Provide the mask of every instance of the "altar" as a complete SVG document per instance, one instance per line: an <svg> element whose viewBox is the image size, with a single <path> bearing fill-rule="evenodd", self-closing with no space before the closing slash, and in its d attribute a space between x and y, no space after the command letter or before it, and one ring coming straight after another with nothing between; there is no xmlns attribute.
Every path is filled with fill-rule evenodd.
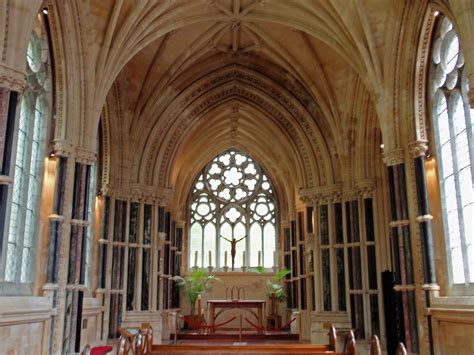
<svg viewBox="0 0 474 355"><path fill-rule="evenodd" d="M208 300L209 310L210 313L209 318L209 322L211 327L210 332L214 333L216 329L212 327L216 324L216 320L221 313L228 309L244 308L249 310L248 311L256 317L257 321L257 324L259 328L258 332L262 334L263 320L264 309L265 301L263 300ZM216 313L216 309L221 309L220 311Z"/></svg>

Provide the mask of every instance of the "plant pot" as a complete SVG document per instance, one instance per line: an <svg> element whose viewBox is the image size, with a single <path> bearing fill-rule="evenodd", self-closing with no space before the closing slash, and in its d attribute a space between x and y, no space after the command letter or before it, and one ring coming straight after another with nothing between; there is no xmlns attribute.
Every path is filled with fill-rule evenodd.
<svg viewBox="0 0 474 355"><path fill-rule="evenodd" d="M185 315L184 323L183 328L185 330L198 330L201 329L197 326L196 325L197 323L202 324L204 323L204 315L199 315L193 314L195 315ZM190 322L186 321L188 320L192 321Z"/></svg>
<svg viewBox="0 0 474 355"><path fill-rule="evenodd" d="M267 328L272 329L279 329L281 326L281 321L282 319L280 315L275 315L277 316L268 316L267 319Z"/></svg>

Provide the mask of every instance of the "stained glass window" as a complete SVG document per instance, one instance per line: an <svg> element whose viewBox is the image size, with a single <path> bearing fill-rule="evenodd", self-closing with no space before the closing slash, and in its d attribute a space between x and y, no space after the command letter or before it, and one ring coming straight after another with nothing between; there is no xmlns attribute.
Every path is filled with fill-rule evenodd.
<svg viewBox="0 0 474 355"><path fill-rule="evenodd" d="M217 156L201 171L194 185L190 201L189 266L207 267L210 265L216 268L231 267L231 241L235 238L235 269L244 266L253 267L262 266L269 269L274 265L274 253L276 249L277 232L276 225L276 206L273 187L270 181L261 168L253 159L241 152L234 150L229 150Z"/></svg>

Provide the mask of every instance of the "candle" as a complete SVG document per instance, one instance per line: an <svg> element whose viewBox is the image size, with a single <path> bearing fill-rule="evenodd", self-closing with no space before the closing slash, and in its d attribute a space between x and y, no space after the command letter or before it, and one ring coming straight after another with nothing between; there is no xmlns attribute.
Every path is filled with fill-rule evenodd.
<svg viewBox="0 0 474 355"><path fill-rule="evenodd" d="M243 259L242 266L245 267L246 265L246 253L247 252L243 251Z"/></svg>
<svg viewBox="0 0 474 355"><path fill-rule="evenodd" d="M224 267L227 267L227 249L224 254Z"/></svg>
<svg viewBox="0 0 474 355"><path fill-rule="evenodd" d="M258 251L258 267L262 266L261 265L261 251Z"/></svg>
<svg viewBox="0 0 474 355"><path fill-rule="evenodd" d="M194 263L194 267L197 267L198 259L198 251L195 251Z"/></svg>
<svg viewBox="0 0 474 355"><path fill-rule="evenodd" d="M208 264L209 267L212 266L212 253L209 249L209 266Z"/></svg>
<svg viewBox="0 0 474 355"><path fill-rule="evenodd" d="M272 266L276 266L278 265L277 258L277 251L274 251L273 254L273 259L274 259L273 263L274 265Z"/></svg>

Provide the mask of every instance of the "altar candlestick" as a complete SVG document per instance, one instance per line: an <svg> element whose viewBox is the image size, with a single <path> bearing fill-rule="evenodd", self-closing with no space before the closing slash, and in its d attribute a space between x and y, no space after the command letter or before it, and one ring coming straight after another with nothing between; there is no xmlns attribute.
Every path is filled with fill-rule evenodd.
<svg viewBox="0 0 474 355"><path fill-rule="evenodd" d="M227 267L227 249L224 254L224 267Z"/></svg>
<svg viewBox="0 0 474 355"><path fill-rule="evenodd" d="M273 259L274 259L273 263L274 265L272 266L277 266L278 264L277 255L277 251L274 251L273 254Z"/></svg>
<svg viewBox="0 0 474 355"><path fill-rule="evenodd" d="M212 266L212 253L209 249L209 265L207 266Z"/></svg>
<svg viewBox="0 0 474 355"><path fill-rule="evenodd" d="M197 269L198 263L198 251L195 251L194 263L194 267L196 267Z"/></svg>
<svg viewBox="0 0 474 355"><path fill-rule="evenodd" d="M258 267L262 266L261 265L261 251L258 251Z"/></svg>
<svg viewBox="0 0 474 355"><path fill-rule="evenodd" d="M242 266L245 267L246 267L246 253L247 252L243 251L243 259Z"/></svg>

